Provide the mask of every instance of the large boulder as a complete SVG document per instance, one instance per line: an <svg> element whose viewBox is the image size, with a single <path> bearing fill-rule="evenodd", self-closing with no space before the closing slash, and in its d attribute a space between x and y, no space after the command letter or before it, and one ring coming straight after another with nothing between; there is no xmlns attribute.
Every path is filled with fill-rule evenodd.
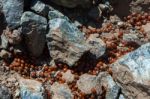
<svg viewBox="0 0 150 99"><path fill-rule="evenodd" d="M71 66L75 65L85 52L89 49L85 42L84 34L78 30L78 29L75 25L71 23L67 20L59 18L55 18L49 21L49 27L50 29L48 34L46 35L48 47L49 48L50 56L57 62L62 62L68 64L70 66Z"/></svg>
<svg viewBox="0 0 150 99"><path fill-rule="evenodd" d="M85 8L90 7L92 4L92 0L79 0L81 1L75 0L50 0L53 2L57 4L58 5L65 6L63 7L73 8L77 6L81 6Z"/></svg>
<svg viewBox="0 0 150 99"><path fill-rule="evenodd" d="M28 49L32 56L38 57L39 56L42 54L46 40L46 36L47 22L46 18L43 17L35 14L35 13L27 11L28 12L24 12L21 18L22 33L25 39L25 42Z"/></svg>
<svg viewBox="0 0 150 99"><path fill-rule="evenodd" d="M3 6L2 10L6 19L6 21L9 27L11 27L13 29L19 26L20 24L20 20L23 13L24 4L24 0L2 0L2 6Z"/></svg>
<svg viewBox="0 0 150 99"><path fill-rule="evenodd" d="M148 43L141 46L141 47L134 51L124 56L115 63L112 65L113 75L115 80L121 88L122 89L122 93L129 99L150 99L150 43Z"/></svg>
<svg viewBox="0 0 150 99"><path fill-rule="evenodd" d="M51 92L53 93L52 98L53 99L73 99L73 96L70 89L69 88L67 84L60 84L56 82L51 86Z"/></svg>
<svg viewBox="0 0 150 99"><path fill-rule="evenodd" d="M0 98L3 99L11 99L11 97L12 99L11 94L7 87L0 85Z"/></svg>
<svg viewBox="0 0 150 99"><path fill-rule="evenodd" d="M44 89L42 85L43 84L37 81L28 79L20 78L19 79L19 83L20 89L21 99L45 99L44 94Z"/></svg>

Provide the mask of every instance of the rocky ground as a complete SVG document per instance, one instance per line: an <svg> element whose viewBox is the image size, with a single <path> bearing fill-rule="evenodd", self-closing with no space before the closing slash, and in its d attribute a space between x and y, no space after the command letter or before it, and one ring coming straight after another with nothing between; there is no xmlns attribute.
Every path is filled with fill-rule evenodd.
<svg viewBox="0 0 150 99"><path fill-rule="evenodd" d="M0 0L0 31L1 35L0 42L0 99L150 99L150 42L150 0L80 0L80 2L77 0Z"/></svg>

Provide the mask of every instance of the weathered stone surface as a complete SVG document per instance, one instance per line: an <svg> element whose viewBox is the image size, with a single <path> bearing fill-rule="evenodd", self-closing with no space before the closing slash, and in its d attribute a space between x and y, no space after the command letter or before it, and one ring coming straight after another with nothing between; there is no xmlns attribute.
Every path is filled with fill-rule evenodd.
<svg viewBox="0 0 150 99"><path fill-rule="evenodd" d="M28 12L24 12L21 18L22 34L24 35L25 41L26 44L29 51L32 55L37 57L41 55L43 51L46 40L46 34L47 22L46 18L42 17L31 12L27 11Z"/></svg>
<svg viewBox="0 0 150 99"><path fill-rule="evenodd" d="M25 0L2 0L2 3L4 15L6 19L8 26L12 28L15 28L20 25L20 20L23 13L24 1Z"/></svg>
<svg viewBox="0 0 150 99"><path fill-rule="evenodd" d="M85 8L90 7L92 4L92 0L79 0L81 1L75 0L50 0L53 2L59 5L70 8L73 8L79 5L80 6L84 7Z"/></svg>
<svg viewBox="0 0 150 99"><path fill-rule="evenodd" d="M62 78L67 82L70 83L74 81L75 77L75 75L71 73L71 70L70 70L66 71L66 72L62 74Z"/></svg>
<svg viewBox="0 0 150 99"><path fill-rule="evenodd" d="M97 59L101 57L99 56L102 56L105 52L106 48L106 44L99 38L97 34L91 34L87 40L88 41L86 41L89 46L90 50L89 49L90 52L94 57L95 58Z"/></svg>
<svg viewBox="0 0 150 99"><path fill-rule="evenodd" d="M147 36L150 41L150 23L146 23L148 24L142 26L142 27L147 35Z"/></svg>
<svg viewBox="0 0 150 99"><path fill-rule="evenodd" d="M101 72L98 76L97 78L99 78L101 83L101 87L102 86L106 88L106 94L105 98L108 99L117 99L118 95L119 97L120 88L113 80L111 76L107 73L105 72Z"/></svg>
<svg viewBox="0 0 150 99"><path fill-rule="evenodd" d="M88 74L83 74L83 76L82 74L77 82L77 85L78 87L81 91L82 92L86 94L90 94L93 92L91 92L93 88L96 90L97 94L99 94L103 91L101 89L101 85L100 78L99 80L96 76Z"/></svg>
<svg viewBox="0 0 150 99"><path fill-rule="evenodd" d="M48 16L49 20L51 20L57 18L65 19L69 21L69 18L66 16L65 16L60 12L56 10L51 10L53 11L49 11Z"/></svg>
<svg viewBox="0 0 150 99"><path fill-rule="evenodd" d="M44 89L42 85L43 84L37 81L28 79L20 78L19 79L19 83L20 89L21 99L45 99L44 94Z"/></svg>
<svg viewBox="0 0 150 99"><path fill-rule="evenodd" d="M115 63L112 66L113 71L113 75L115 80L118 84L120 87L121 85L122 92L125 96L126 97L130 99L149 99L150 97L150 43L149 43L142 45L142 46L133 52L130 53L126 55L120 59Z"/></svg>
<svg viewBox="0 0 150 99"><path fill-rule="evenodd" d="M5 34L3 33L1 36L1 48L7 49L9 45L9 42Z"/></svg>
<svg viewBox="0 0 150 99"><path fill-rule="evenodd" d="M138 44L141 44L140 39L137 34L130 33L128 34L124 34L123 36L123 40L127 42L134 42Z"/></svg>
<svg viewBox="0 0 150 99"><path fill-rule="evenodd" d="M72 95L71 91L67 85L68 84L60 84L56 82L51 86L51 89L50 89L53 94L52 97L52 99L73 99L73 95Z"/></svg>
<svg viewBox="0 0 150 99"><path fill-rule="evenodd" d="M47 39L48 49L49 47L50 56L57 62L62 62L68 64L70 66L72 66L76 64L77 62L87 50L88 48L86 44L85 46L85 41L83 33L79 31L75 25L71 23L70 24L67 20L59 18L56 18L49 21L49 26L50 30L48 34L46 35Z"/></svg>
<svg viewBox="0 0 150 99"><path fill-rule="evenodd" d="M42 15L47 16L49 11L53 9L53 8L47 5L40 0L32 0L31 3L31 9L35 11L37 13Z"/></svg>
<svg viewBox="0 0 150 99"><path fill-rule="evenodd" d="M0 85L0 99L11 99L11 94L8 89L7 87Z"/></svg>

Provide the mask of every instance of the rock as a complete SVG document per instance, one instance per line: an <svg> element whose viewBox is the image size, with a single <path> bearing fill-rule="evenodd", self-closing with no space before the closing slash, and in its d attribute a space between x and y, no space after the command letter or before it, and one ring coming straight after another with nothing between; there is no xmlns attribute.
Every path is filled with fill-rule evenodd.
<svg viewBox="0 0 150 99"><path fill-rule="evenodd" d="M0 57L4 59L8 59L11 58L12 54L5 50L1 50L0 53Z"/></svg>
<svg viewBox="0 0 150 99"><path fill-rule="evenodd" d="M71 73L71 70L70 70L66 71L66 72L62 74L62 78L67 82L69 83L73 82L75 78L74 74Z"/></svg>
<svg viewBox="0 0 150 99"><path fill-rule="evenodd" d="M53 11L49 11L48 15L48 19L51 20L57 18L66 19L64 20L70 21L68 17L65 16L60 12L56 10L51 10Z"/></svg>
<svg viewBox="0 0 150 99"><path fill-rule="evenodd" d="M87 74L83 74L83 76L82 74L77 82L77 86L79 90L82 90L80 91L86 94L91 94L92 92L90 91L94 88L96 90L97 94L100 94L102 92L101 88L101 84L99 79L96 79L98 78L94 75Z"/></svg>
<svg viewBox="0 0 150 99"><path fill-rule="evenodd" d="M146 23L148 24L142 26L145 32L150 34L150 23Z"/></svg>
<svg viewBox="0 0 150 99"><path fill-rule="evenodd" d="M26 45L28 49L32 56L38 57L39 56L42 54L45 44L46 40L46 36L47 22L46 18L42 17L31 12L27 11L28 12L24 12L21 18L22 33L23 33L25 40Z"/></svg>
<svg viewBox="0 0 150 99"><path fill-rule="evenodd" d="M98 76L97 78L99 78L101 82L101 86L105 87L106 89L106 94L105 98L108 99L117 99L117 98L119 95L120 91L120 87L114 82L112 78L109 74L105 72L101 72Z"/></svg>
<svg viewBox="0 0 150 99"><path fill-rule="evenodd" d="M35 12L44 16L47 16L49 11L53 9L53 8L45 4L40 0L32 0L31 3L31 9L35 11Z"/></svg>
<svg viewBox="0 0 150 99"><path fill-rule="evenodd" d="M9 44L9 43L8 39L4 33L1 35L1 48L6 49L8 48Z"/></svg>
<svg viewBox="0 0 150 99"><path fill-rule="evenodd" d="M0 98L3 99L11 99L11 97L12 99L11 94L7 87L0 85Z"/></svg>
<svg viewBox="0 0 150 99"><path fill-rule="evenodd" d="M141 47L134 51L124 56L116 62L117 63L112 64L113 77L120 87L121 87L123 95L129 99L149 99L150 97L150 63L150 43L148 43L141 46Z"/></svg>
<svg viewBox="0 0 150 99"><path fill-rule="evenodd" d="M74 66L86 51L89 49L85 43L85 39L83 33L79 31L75 25L71 23L70 24L67 20L59 18L56 18L49 21L49 26L50 30L48 34L46 35L48 48L49 48L50 55L54 60L56 62L62 62L68 64L70 66Z"/></svg>
<svg viewBox="0 0 150 99"><path fill-rule="evenodd" d="M20 20L23 13L24 1L25 0L12 0L14 1L10 0L2 0L3 12L7 22L8 26L13 29L19 26L20 24Z"/></svg>
<svg viewBox="0 0 150 99"><path fill-rule="evenodd" d="M21 99L45 99L44 94L44 89L42 85L43 84L37 81L28 79L20 78L19 79L19 83L20 89Z"/></svg>
<svg viewBox="0 0 150 99"><path fill-rule="evenodd" d="M67 84L60 84L56 82L51 86L51 91L53 94L52 99L73 99L73 96L70 89L69 88Z"/></svg>
<svg viewBox="0 0 150 99"><path fill-rule="evenodd" d="M87 40L88 41L86 41L90 48L90 53L92 53L92 56L93 54L96 59L100 58L100 56L102 56L105 52L106 48L106 44L98 37L98 34L91 34Z"/></svg>
<svg viewBox="0 0 150 99"><path fill-rule="evenodd" d="M138 34L128 33L130 34L124 34L123 36L123 40L127 42L133 42L138 44L141 45L140 38L139 39Z"/></svg>
<svg viewBox="0 0 150 99"><path fill-rule="evenodd" d="M92 4L92 0L80 0L82 1L74 0L50 0L53 2L57 4L58 5L65 6L63 7L73 8L77 6L82 6L84 8L90 7Z"/></svg>

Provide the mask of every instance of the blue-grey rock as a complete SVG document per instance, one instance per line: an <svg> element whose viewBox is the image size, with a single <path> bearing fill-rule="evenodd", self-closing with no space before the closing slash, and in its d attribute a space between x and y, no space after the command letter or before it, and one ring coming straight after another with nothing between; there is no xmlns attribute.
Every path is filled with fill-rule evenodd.
<svg viewBox="0 0 150 99"><path fill-rule="evenodd" d="M60 84L56 82L51 86L50 92L51 91L52 94L53 92L52 99L73 99L73 94L72 94L70 89L67 84Z"/></svg>
<svg viewBox="0 0 150 99"><path fill-rule="evenodd" d="M51 10L53 11L49 11L48 16L49 20L51 20L56 18L67 19L65 20L70 21L68 17L64 15L60 12L56 10Z"/></svg>
<svg viewBox="0 0 150 99"><path fill-rule="evenodd" d="M19 26L20 24L20 20L23 13L24 4L24 0L2 0L2 4L3 8L2 10L6 19L6 21L9 27L13 29Z"/></svg>
<svg viewBox="0 0 150 99"><path fill-rule="evenodd" d="M126 97L130 99L150 99L150 43L148 43L141 46L141 47L134 51L126 55L121 58L115 63L112 66L113 73L115 81L116 81L121 88L122 90L122 92L125 96Z"/></svg>
<svg viewBox="0 0 150 99"><path fill-rule="evenodd" d="M117 99L117 98L119 95L120 91L120 87L115 83L113 79L109 74L105 72L101 72L98 76L97 78L99 78L101 82L101 86L104 86L106 89L106 94L105 98L108 99Z"/></svg>
<svg viewBox="0 0 150 99"><path fill-rule="evenodd" d="M81 1L75 0L50 0L53 2L57 4L58 5L65 6L63 7L73 8L78 6L82 6L83 8L87 8L91 6L92 4L92 0L79 0Z"/></svg>
<svg viewBox="0 0 150 99"><path fill-rule="evenodd" d="M20 90L21 99L45 99L44 93L44 89L42 85L43 84L39 82L34 80L29 79L19 78L19 82Z"/></svg>
<svg viewBox="0 0 150 99"><path fill-rule="evenodd" d="M35 13L27 11L28 12L24 12L21 18L22 33L25 39L25 42L28 49L32 56L38 57L39 56L42 54L46 40L46 36L47 22L46 18L43 17L35 14Z"/></svg>
<svg viewBox="0 0 150 99"><path fill-rule="evenodd" d="M31 3L31 9L37 13L44 16L47 16L49 11L54 9L48 5L47 5L40 0L32 0Z"/></svg>
<svg viewBox="0 0 150 99"><path fill-rule="evenodd" d="M7 87L0 85L0 99L11 99L11 94Z"/></svg>
<svg viewBox="0 0 150 99"><path fill-rule="evenodd" d="M48 47L49 48L50 56L57 62L62 62L68 64L70 66L74 66L79 60L85 52L89 49L87 45L86 44L84 36L82 32L80 32L76 26L68 21L64 19L59 18L55 18L49 21L49 27L50 29L48 34L46 35Z"/></svg>

